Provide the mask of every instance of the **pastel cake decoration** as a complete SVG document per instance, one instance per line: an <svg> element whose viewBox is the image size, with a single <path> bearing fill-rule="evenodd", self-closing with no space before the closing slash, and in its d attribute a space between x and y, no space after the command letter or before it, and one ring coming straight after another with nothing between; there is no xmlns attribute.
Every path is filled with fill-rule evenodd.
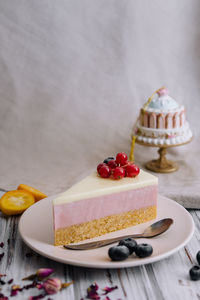
<svg viewBox="0 0 200 300"><path fill-rule="evenodd" d="M135 136L138 142L142 142L147 144L160 145L176 145L185 143L191 140L192 136L192 133L190 129L189 124L186 119L186 111L184 106L179 104L169 95L169 91L163 87L156 91L148 100L140 111L140 114L133 132L133 136Z"/></svg>

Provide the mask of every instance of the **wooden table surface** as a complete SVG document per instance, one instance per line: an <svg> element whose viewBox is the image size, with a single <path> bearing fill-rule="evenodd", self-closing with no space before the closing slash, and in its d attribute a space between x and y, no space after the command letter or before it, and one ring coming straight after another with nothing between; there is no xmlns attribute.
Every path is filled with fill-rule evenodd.
<svg viewBox="0 0 200 300"><path fill-rule="evenodd" d="M0 273L7 275L1 279L7 282L11 277L15 280L10 284L0 284L1 292L5 295L9 296L10 288L13 283L24 285L26 282L20 280L26 276L35 273L38 268L55 268L56 276L64 282L68 282L74 279L74 284L56 294L51 296L51 299L63 300L65 299L74 300L86 299L86 292L87 288L92 282L96 281L101 289L107 286L118 286L118 288L107 295L110 300L136 299L143 300L147 299L152 300L172 299L181 300L187 299L200 300L200 281L191 281L189 277L189 270L196 262L196 254L200 247L200 211L196 210L189 211L193 218L196 226L195 234L187 246L175 254L167 258L155 263L143 266L116 270L101 270L75 267L56 262L39 255L26 246L19 235L18 228L19 217L10 217L6 218L0 215L0 243L3 241L4 245L0 250L0 254L5 253L0 262ZM9 299L28 299L30 295L34 296L40 293L36 288L23 291L14 297L9 297ZM106 296L101 296L102 300L106 299ZM183 223L183 231L184 229L184 221ZM48 300L48 297L43 298Z"/></svg>

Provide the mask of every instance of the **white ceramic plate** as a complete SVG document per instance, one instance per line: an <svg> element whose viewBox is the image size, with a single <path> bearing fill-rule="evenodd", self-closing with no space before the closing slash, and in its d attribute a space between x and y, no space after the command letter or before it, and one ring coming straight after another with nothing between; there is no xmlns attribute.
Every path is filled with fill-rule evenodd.
<svg viewBox="0 0 200 300"><path fill-rule="evenodd" d="M152 245L153 249L153 255L147 258L137 258L133 255L128 258L127 260L118 262L112 262L107 255L110 245L105 247L92 250L77 251L64 249L62 246L53 246L53 225L52 202L53 197L49 197L36 203L27 210L24 213L21 217L19 225L19 230L22 238L28 246L40 254L56 261L68 264L85 267L96 268L119 268L136 266L151 263L167 257L174 253L188 243L194 232L194 223L191 216L183 207L172 200L159 195L158 200L158 215L156 220L170 217L175 221L168 231L161 235L150 239L138 239L138 243L146 242ZM141 233L149 225L156 221L155 220L119 231L105 235L100 238L92 239L89 241L103 239L106 237L112 237L126 234L137 233Z"/></svg>

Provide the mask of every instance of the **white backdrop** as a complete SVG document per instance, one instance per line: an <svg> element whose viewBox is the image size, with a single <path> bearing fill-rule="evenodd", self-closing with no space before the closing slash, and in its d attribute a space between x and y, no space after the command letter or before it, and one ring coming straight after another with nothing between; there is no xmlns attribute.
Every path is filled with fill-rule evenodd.
<svg viewBox="0 0 200 300"><path fill-rule="evenodd" d="M166 1L156 0L70 0L0 0L0 144L0 188L15 189L19 183L30 184L50 195L63 191L81 178L93 171L98 163L106 157L121 151L129 152L131 129L141 106L154 91L164 85L171 91L170 95L186 106L188 119L195 136L191 144L169 150L168 157L177 160L180 165L179 171L172 174L159 174L159 189L161 194L169 196L188 207L200 207L199 119L200 113L199 97L200 93L200 0L170 0ZM156 149L146 148L136 145L136 161L141 167L144 162L157 156Z"/></svg>

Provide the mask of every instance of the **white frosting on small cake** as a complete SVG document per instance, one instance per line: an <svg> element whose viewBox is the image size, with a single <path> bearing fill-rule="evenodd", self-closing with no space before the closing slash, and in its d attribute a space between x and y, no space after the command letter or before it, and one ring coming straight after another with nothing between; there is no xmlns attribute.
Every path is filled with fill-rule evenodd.
<svg viewBox="0 0 200 300"><path fill-rule="evenodd" d="M157 94L156 94L151 101L146 110L146 111L157 112L161 112L165 113L177 111L180 111L184 109L184 107L183 105L179 105L173 98L168 95L161 96L161 97Z"/></svg>
<svg viewBox="0 0 200 300"><path fill-rule="evenodd" d="M69 189L65 192L58 195L53 201L53 205L57 205L65 203L69 203L85 199L89 199L95 197L99 197L104 195L108 195L120 192L141 188L146 187L152 185L157 185L158 181L157 177L142 170L141 169L139 175L133 178L125 177L119 180L116 180L108 178L102 178L98 176L96 172L90 175L78 183L74 185Z"/></svg>

